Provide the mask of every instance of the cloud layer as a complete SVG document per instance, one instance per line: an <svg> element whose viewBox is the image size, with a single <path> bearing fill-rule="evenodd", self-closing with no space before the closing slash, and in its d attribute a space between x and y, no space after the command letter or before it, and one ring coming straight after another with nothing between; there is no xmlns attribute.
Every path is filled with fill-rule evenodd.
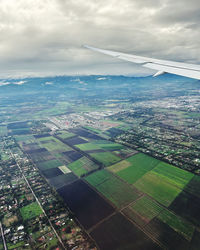
<svg viewBox="0 0 200 250"><path fill-rule="evenodd" d="M179 1L165 0L103 0L99 1L95 0L16 0L0 0L0 77L11 76L43 75L94 74L141 74L145 69L129 63L119 61L115 59L100 55L83 48L81 44L88 44L93 46L160 58L195 63L200 62L200 51L199 47L200 31L200 6L198 0L183 0Z"/></svg>

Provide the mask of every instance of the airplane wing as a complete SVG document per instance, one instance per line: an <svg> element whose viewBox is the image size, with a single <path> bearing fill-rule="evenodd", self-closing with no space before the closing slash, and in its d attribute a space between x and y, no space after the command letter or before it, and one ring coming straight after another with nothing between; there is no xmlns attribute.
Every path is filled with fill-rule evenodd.
<svg viewBox="0 0 200 250"><path fill-rule="evenodd" d="M84 47L92 50L121 59L127 61L135 63L140 64L144 67L152 69L158 71L152 76L157 76L165 73L169 73L183 76L200 80L200 65L183 63L179 62L164 60L157 59L145 57L138 56L130 54L107 50L97 48L86 45L84 45Z"/></svg>

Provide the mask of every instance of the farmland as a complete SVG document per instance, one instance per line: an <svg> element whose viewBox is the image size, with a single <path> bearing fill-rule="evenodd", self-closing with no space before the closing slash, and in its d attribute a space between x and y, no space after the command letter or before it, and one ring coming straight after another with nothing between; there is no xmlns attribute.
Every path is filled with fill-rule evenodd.
<svg viewBox="0 0 200 250"><path fill-rule="evenodd" d="M63 152L68 150L72 150L69 147L56 138L52 136L50 136L46 137L38 138L37 140L40 144L41 146L45 148L49 151L56 151Z"/></svg>
<svg viewBox="0 0 200 250"><path fill-rule="evenodd" d="M80 180L77 181L59 189L58 188L58 192L72 211L73 211L75 215L84 227L87 229L93 226L100 221L114 212L114 210L112 206L108 203L97 193L87 185L87 184Z"/></svg>
<svg viewBox="0 0 200 250"><path fill-rule="evenodd" d="M161 212L164 208L163 208L158 204L154 201L146 196L144 196L140 198L135 202L124 209L123 212L127 217L139 225L139 226L143 227L148 223Z"/></svg>
<svg viewBox="0 0 200 250"><path fill-rule="evenodd" d="M191 249L190 246L190 244L182 235L175 231L168 225L157 218L156 217L148 223L144 228L144 231L148 233L153 238L159 241L162 246L163 246L162 249L174 249L174 247L178 250L186 250Z"/></svg>
<svg viewBox="0 0 200 250"><path fill-rule="evenodd" d="M89 172L98 168L98 166L90 160L88 158L84 157L81 158L73 162L66 166L68 167L68 168L78 176L80 177L81 176Z"/></svg>
<svg viewBox="0 0 200 250"><path fill-rule="evenodd" d="M157 159L153 158L141 153L135 155L130 157L123 161L110 167L109 170L110 170L117 173L117 175L129 183L132 184L134 183L139 179L146 173L155 167L159 162Z"/></svg>
<svg viewBox="0 0 200 250"><path fill-rule="evenodd" d="M60 166L59 169L65 174L66 174L71 172L70 168L69 170L66 166Z"/></svg>
<svg viewBox="0 0 200 250"><path fill-rule="evenodd" d="M105 170L100 170L90 175L85 178L87 182L93 186L109 200L113 203L116 207L121 208L126 205L135 200L138 198L139 194L135 192L132 188L125 183L121 181L116 177L112 175L112 174Z"/></svg>
<svg viewBox="0 0 200 250"><path fill-rule="evenodd" d="M103 163L103 165L107 167L108 166L117 162L121 160L118 156L116 156L110 152L102 152L98 153L91 153L90 155L98 161L102 163Z"/></svg>
<svg viewBox="0 0 200 250"><path fill-rule="evenodd" d="M117 213L101 224L93 230L91 234L92 236L100 247L100 249L108 250L113 249L132 249L137 250L146 249L153 250L160 249L147 235L140 230L128 220L123 216L119 213Z"/></svg>
<svg viewBox="0 0 200 250"><path fill-rule="evenodd" d="M107 168L108 170L114 173L116 173L130 166L131 164L129 161L125 160L123 161L122 161L111 166Z"/></svg>
<svg viewBox="0 0 200 250"><path fill-rule="evenodd" d="M58 167L63 165L59 160L53 159L55 160L44 161L40 163L37 164L37 166L38 166L40 170L45 170Z"/></svg>
<svg viewBox="0 0 200 250"><path fill-rule="evenodd" d="M165 206L169 206L181 191L178 187L172 185L163 178L151 172L149 172L146 174L135 183L134 186L143 192L151 196L156 200Z"/></svg>
<svg viewBox="0 0 200 250"><path fill-rule="evenodd" d="M161 162L154 168L152 172L159 176L160 176L173 185L177 186L178 188L183 189L188 182L193 178L194 174L190 173L179 168L173 166L169 164L162 162Z"/></svg>
<svg viewBox="0 0 200 250"><path fill-rule="evenodd" d="M64 131L58 131L60 132L56 133L56 136L64 140L72 137L76 135L73 133L71 133L67 131L62 130Z"/></svg>
<svg viewBox="0 0 200 250"><path fill-rule="evenodd" d="M183 235L186 239L190 241L192 238L194 231L194 226L190 223L184 220L180 217L179 217L172 213L167 210L163 210L159 215L158 218L162 221L167 224L177 232Z"/></svg>
<svg viewBox="0 0 200 250"><path fill-rule="evenodd" d="M27 154L31 157L32 161L36 163L44 161L48 161L54 159L55 159L52 154L51 154L44 148L38 148L40 149L36 149L28 151L27 150Z"/></svg>
<svg viewBox="0 0 200 250"><path fill-rule="evenodd" d="M137 212L140 216L144 217L148 220L150 220L157 216L163 209L163 208L154 201L151 199L145 196L135 202L134 204L130 206L131 208L132 209Z"/></svg>
<svg viewBox="0 0 200 250"><path fill-rule="evenodd" d="M77 180L77 178L72 172L70 173L64 174L53 177L48 180L51 185L56 189L61 188L61 187L71 183Z"/></svg>
<svg viewBox="0 0 200 250"><path fill-rule="evenodd" d="M112 150L118 150L123 148L123 146L119 144L110 142L111 141L102 140L99 140L95 141L83 144L77 145L75 146L84 151L95 150L102 149L107 151Z"/></svg>

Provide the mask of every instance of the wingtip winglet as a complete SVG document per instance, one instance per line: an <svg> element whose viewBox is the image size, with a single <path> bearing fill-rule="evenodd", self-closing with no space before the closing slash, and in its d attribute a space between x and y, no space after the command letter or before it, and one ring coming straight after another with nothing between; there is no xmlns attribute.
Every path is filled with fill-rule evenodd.
<svg viewBox="0 0 200 250"><path fill-rule="evenodd" d="M155 77L162 75L166 73L165 71L159 71L157 72L152 76Z"/></svg>

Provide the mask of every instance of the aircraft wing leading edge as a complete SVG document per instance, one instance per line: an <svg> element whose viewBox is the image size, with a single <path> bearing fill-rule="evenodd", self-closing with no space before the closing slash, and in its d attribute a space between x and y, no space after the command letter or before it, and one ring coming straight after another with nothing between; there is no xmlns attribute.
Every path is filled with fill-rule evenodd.
<svg viewBox="0 0 200 250"><path fill-rule="evenodd" d="M151 58L133 55L131 54L124 53L108 50L101 49L93 47L86 45L84 45L84 47L89 49L95 51L108 55L127 61L139 64L144 67L152 69L157 71L158 72L153 75L156 76L166 73L169 73L187 77L196 79L200 80L200 65L183 63L179 62L170 61Z"/></svg>

